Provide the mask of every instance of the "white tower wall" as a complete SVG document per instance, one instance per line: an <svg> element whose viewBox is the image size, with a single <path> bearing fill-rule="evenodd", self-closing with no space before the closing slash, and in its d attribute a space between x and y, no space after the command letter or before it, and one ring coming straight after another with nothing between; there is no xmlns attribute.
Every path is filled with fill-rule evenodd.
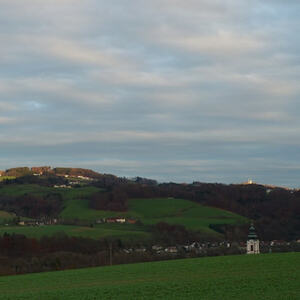
<svg viewBox="0 0 300 300"><path fill-rule="evenodd" d="M251 239L247 241L247 254L258 254L260 253L259 246L259 240L255 240Z"/></svg>

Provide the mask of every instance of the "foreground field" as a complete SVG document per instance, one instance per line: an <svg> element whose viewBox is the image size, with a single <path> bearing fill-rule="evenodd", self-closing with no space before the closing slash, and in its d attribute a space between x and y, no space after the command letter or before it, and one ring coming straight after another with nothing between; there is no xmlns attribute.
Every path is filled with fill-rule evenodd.
<svg viewBox="0 0 300 300"><path fill-rule="evenodd" d="M256 299L265 300L295 300L300 299L300 253L286 253L251 256L234 256L191 259L115 266L56 272L4 277L0 277L0 299L116 299L174 299L229 300L235 299L252 300Z"/></svg>

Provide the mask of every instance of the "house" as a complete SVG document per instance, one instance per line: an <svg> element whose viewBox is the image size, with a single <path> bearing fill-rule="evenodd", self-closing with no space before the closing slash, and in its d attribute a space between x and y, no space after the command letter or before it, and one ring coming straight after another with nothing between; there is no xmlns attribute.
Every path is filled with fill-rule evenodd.
<svg viewBox="0 0 300 300"><path fill-rule="evenodd" d="M285 241L281 240L273 240L270 242L270 246L277 246L284 245L287 243Z"/></svg>
<svg viewBox="0 0 300 300"><path fill-rule="evenodd" d="M98 219L94 222L97 224L100 224L105 223L105 219Z"/></svg>
<svg viewBox="0 0 300 300"><path fill-rule="evenodd" d="M178 251L177 247L173 246L165 248L165 252L169 253L174 254L178 253Z"/></svg>
<svg viewBox="0 0 300 300"><path fill-rule="evenodd" d="M106 223L116 223L116 218L106 218Z"/></svg>
<svg viewBox="0 0 300 300"><path fill-rule="evenodd" d="M77 178L84 180L94 180L92 178L84 176L78 175Z"/></svg>
<svg viewBox="0 0 300 300"><path fill-rule="evenodd" d="M63 185L54 185L54 188L73 188L71 186Z"/></svg>
<svg viewBox="0 0 300 300"><path fill-rule="evenodd" d="M126 219L124 218L116 218L116 222L119 223L125 223L126 221Z"/></svg>
<svg viewBox="0 0 300 300"><path fill-rule="evenodd" d="M137 222L137 220L133 219L127 219L127 223L132 224L136 224Z"/></svg>
<svg viewBox="0 0 300 300"><path fill-rule="evenodd" d="M40 224L36 221L25 221L25 224L28 226L37 226Z"/></svg>
<svg viewBox="0 0 300 300"><path fill-rule="evenodd" d="M128 254L132 253L132 249L125 249L127 248L123 249L123 251L127 254Z"/></svg>
<svg viewBox="0 0 300 300"><path fill-rule="evenodd" d="M125 223L126 221L126 219L121 217L110 217L112 218L107 218L106 221L106 223Z"/></svg>
<svg viewBox="0 0 300 300"><path fill-rule="evenodd" d="M142 253L147 251L148 250L144 247L139 247L141 248L136 248L135 251L136 252Z"/></svg>
<svg viewBox="0 0 300 300"><path fill-rule="evenodd" d="M163 249L163 247L159 245L153 245L152 248L152 250L157 251L159 251Z"/></svg>

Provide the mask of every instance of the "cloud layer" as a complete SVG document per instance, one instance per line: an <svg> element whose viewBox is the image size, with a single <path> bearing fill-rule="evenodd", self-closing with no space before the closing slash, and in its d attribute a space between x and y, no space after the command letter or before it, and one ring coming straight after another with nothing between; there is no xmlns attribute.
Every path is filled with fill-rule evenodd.
<svg viewBox="0 0 300 300"><path fill-rule="evenodd" d="M300 43L297 38L297 32L300 27L299 1L243 1L200 0L106 1L86 0L0 0L0 169L21 165L45 164L89 167L99 171L128 176L140 175L168 181L187 181L240 182L252 177L255 181L299 187L300 121L298 117L300 105Z"/></svg>

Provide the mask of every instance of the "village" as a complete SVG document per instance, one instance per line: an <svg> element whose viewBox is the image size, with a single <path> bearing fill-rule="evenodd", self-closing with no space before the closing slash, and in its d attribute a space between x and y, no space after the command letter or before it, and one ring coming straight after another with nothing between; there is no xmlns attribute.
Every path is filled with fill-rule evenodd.
<svg viewBox="0 0 300 300"><path fill-rule="evenodd" d="M145 253L161 256L170 255L174 257L184 257L213 256L233 254L253 254L279 252L300 251L300 239L288 242L283 240L260 241L251 225L247 240L243 241L217 241L213 242L209 241L192 241L189 243L172 245L160 244L156 243L152 245L150 244L131 247L121 247L118 251L128 254ZM20 226L33 226L37 227L42 226L52 226L66 223L63 219L53 218L40 218L42 219L30 220L22 220L14 224ZM140 221L136 219L123 217L109 217L95 220L94 224L136 224ZM12 225L7 223L6 226ZM92 223L90 226L93 227Z"/></svg>

